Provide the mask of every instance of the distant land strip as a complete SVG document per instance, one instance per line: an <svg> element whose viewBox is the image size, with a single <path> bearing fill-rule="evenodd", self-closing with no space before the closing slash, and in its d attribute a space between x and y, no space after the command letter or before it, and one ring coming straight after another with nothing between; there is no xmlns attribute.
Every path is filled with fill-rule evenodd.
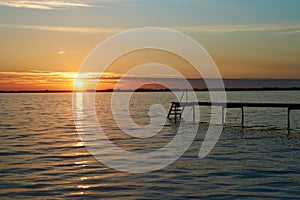
<svg viewBox="0 0 300 200"><path fill-rule="evenodd" d="M119 89L115 90L113 89L99 90L18 90L14 91L6 90L0 90L0 93L61 93L82 92L134 92L170 92L171 90L172 89L149 89L139 88L141 89L131 90L123 90ZM300 87L287 87L283 88L279 87L264 87L260 88L225 88L226 91L292 91L299 90L300 92ZM208 89L206 88L195 88L194 91L208 91ZM176 88L171 91L191 91L193 90L189 90ZM224 89L216 88L212 88L214 89L210 89L210 91L220 91Z"/></svg>

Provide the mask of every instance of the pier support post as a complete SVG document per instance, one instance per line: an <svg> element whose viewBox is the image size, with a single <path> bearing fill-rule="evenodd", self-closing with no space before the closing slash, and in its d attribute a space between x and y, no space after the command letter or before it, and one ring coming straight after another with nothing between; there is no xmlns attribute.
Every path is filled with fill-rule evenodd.
<svg viewBox="0 0 300 200"><path fill-rule="evenodd" d="M242 105L241 109L242 113L241 112L242 116L242 121L241 119L242 128L244 128L244 107Z"/></svg>
<svg viewBox="0 0 300 200"><path fill-rule="evenodd" d="M174 117L175 121L175 125L177 121L177 108L175 104Z"/></svg>
<svg viewBox="0 0 300 200"><path fill-rule="evenodd" d="M287 129L289 132L290 128L290 110L292 109L288 108L288 114L287 112L288 117L287 115L288 119L288 123L287 126L288 124Z"/></svg>
<svg viewBox="0 0 300 200"><path fill-rule="evenodd" d="M193 124L195 121L195 105L191 106L193 107Z"/></svg>
<svg viewBox="0 0 300 200"><path fill-rule="evenodd" d="M224 106L222 106L222 126L224 126Z"/></svg>
<svg viewBox="0 0 300 200"><path fill-rule="evenodd" d="M186 91L186 102L188 102L188 90L186 89L185 93Z"/></svg>

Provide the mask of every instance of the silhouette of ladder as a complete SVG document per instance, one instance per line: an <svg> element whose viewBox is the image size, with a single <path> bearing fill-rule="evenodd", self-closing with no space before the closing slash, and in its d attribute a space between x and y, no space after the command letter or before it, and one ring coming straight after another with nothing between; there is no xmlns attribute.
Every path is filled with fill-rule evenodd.
<svg viewBox="0 0 300 200"><path fill-rule="evenodd" d="M169 111L167 118L168 118L169 120L172 115L175 117L175 121L178 115L181 119L181 116L185 107L186 106L181 106L179 102L172 102L172 104Z"/></svg>
<svg viewBox="0 0 300 200"><path fill-rule="evenodd" d="M185 105L181 105L182 99L183 101L184 94L186 94L186 102L188 102L188 93L186 89L185 91L183 91L180 101L181 102L172 102L172 104L169 111L167 118L170 119L172 115L173 117L174 115L175 123L177 119L178 116L180 119L185 108Z"/></svg>

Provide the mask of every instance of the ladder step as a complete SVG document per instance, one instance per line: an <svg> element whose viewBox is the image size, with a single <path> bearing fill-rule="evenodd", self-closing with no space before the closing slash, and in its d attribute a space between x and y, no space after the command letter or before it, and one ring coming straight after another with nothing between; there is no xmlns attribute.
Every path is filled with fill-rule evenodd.
<svg viewBox="0 0 300 200"><path fill-rule="evenodd" d="M169 112L182 112L182 110L172 110Z"/></svg>
<svg viewBox="0 0 300 200"><path fill-rule="evenodd" d="M172 110L169 112L175 112L179 113L183 111L182 110L178 110L174 111L176 110Z"/></svg>
<svg viewBox="0 0 300 200"><path fill-rule="evenodd" d="M172 111L182 111L182 109L172 109Z"/></svg>
<svg viewBox="0 0 300 200"><path fill-rule="evenodd" d="M181 115L183 113L176 113L176 115ZM168 115L175 115L175 113L171 113Z"/></svg>
<svg viewBox="0 0 300 200"><path fill-rule="evenodd" d="M171 116L175 116L175 121L178 115L180 118L183 112L184 108L185 107L180 106L180 104L176 103L172 103L172 105L170 109L167 117L169 118Z"/></svg>

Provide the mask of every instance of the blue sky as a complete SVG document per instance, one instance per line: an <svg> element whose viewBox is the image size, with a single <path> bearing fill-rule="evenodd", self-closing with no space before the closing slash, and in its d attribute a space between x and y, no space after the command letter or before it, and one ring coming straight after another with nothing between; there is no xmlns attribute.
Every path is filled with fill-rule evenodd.
<svg viewBox="0 0 300 200"><path fill-rule="evenodd" d="M0 0L1 10L1 22L11 24L29 24L81 26L114 27L124 26L128 27L145 26L186 26L231 24L249 24L288 23L290 24L299 23L300 15L299 10L300 6L300 2L296 0L220 0L166 0L162 1L156 0L109 0L111 1L103 0L86 0L78 1L74 0L66 1L26 1L29 3L22 3L18 0ZM46 2L55 2L51 4Z"/></svg>

